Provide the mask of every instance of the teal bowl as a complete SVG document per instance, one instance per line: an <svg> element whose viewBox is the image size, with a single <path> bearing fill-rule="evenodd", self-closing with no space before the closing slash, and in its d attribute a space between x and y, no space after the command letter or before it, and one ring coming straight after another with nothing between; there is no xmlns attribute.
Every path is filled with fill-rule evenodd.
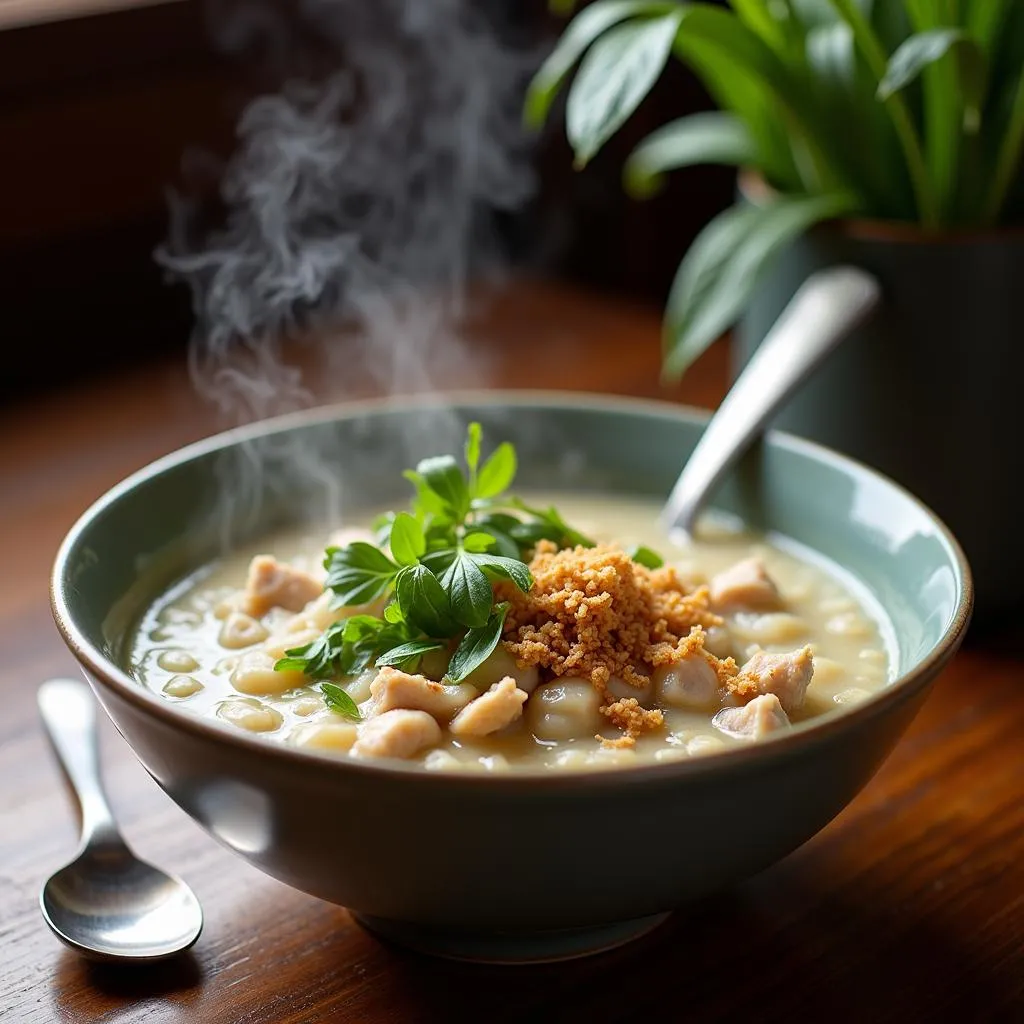
<svg viewBox="0 0 1024 1024"><path fill-rule="evenodd" d="M772 432L750 452L714 500L758 529L780 531L844 567L867 587L888 619L896 642L896 678L874 697L760 743L702 759L581 773L442 774L399 764L371 765L281 745L175 708L137 683L127 671L130 629L145 606L172 581L228 548L304 516L321 522L345 509L405 499L400 471L425 455L457 450L468 420L479 419L487 435L517 443L523 488L629 493L663 500L708 420L705 413L675 405L591 395L498 391L353 403L272 419L212 437L161 459L122 482L88 509L66 535L51 576L54 621L116 726L160 787L213 837L264 872L302 891L346 907L363 923L386 936L435 954L494 961L550 959L588 953L627 941L691 901L766 868L820 831L865 786L904 731L964 636L973 603L970 572L959 546L944 525L914 497L873 471L814 444Z"/></svg>

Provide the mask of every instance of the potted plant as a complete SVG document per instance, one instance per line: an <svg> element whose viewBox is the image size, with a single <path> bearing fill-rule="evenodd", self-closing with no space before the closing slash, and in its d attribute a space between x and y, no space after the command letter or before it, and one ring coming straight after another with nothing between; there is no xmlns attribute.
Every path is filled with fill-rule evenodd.
<svg viewBox="0 0 1024 1024"><path fill-rule="evenodd" d="M597 0L576 14L529 86L526 118L539 125L561 86L578 64L566 97L566 129L578 166L584 165L633 113L671 58L682 60L702 80L717 108L667 123L641 143L626 161L624 183L637 197L652 193L664 172L703 162L738 167L737 204L711 219L684 255L667 301L664 335L664 375L675 379L726 329L738 324L733 343L735 369L744 364L808 273L838 263L856 264L878 278L884 294L880 310L841 345L780 415L778 424L863 459L890 474L934 507L959 537L975 570L979 617L991 621L1019 604L1024 548L1017 535L1016 485L1024 470L1024 416L1020 411L1024 366L1024 3L1014 0L730 0L728 4Z"/></svg>

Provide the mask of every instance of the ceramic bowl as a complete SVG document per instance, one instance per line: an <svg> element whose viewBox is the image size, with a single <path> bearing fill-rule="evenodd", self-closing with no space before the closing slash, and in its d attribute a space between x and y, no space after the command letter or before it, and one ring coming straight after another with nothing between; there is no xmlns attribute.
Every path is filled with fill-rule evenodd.
<svg viewBox="0 0 1024 1024"><path fill-rule="evenodd" d="M888 618L898 647L895 680L875 697L754 746L689 761L571 774L440 774L400 764L372 765L281 745L177 708L132 680L127 664L129 631L140 612L168 583L232 545L305 515L320 519L341 508L407 500L400 471L425 455L458 450L467 420L479 419L488 437L513 439L520 451L520 487L613 491L663 499L706 423L706 414L672 404L545 392L491 392L349 404L274 419L216 436L165 457L127 479L90 507L67 534L51 577L54 620L114 723L157 783L217 840L265 872L304 892L347 907L362 923L404 943L438 954L492 960L541 959L582 954L625 941L691 901L766 868L817 833L863 788L897 741L963 638L973 603L969 569L954 538L929 510L892 482L835 453L783 434L769 434L744 460L714 501L754 526L787 534L846 568L868 587Z"/></svg>

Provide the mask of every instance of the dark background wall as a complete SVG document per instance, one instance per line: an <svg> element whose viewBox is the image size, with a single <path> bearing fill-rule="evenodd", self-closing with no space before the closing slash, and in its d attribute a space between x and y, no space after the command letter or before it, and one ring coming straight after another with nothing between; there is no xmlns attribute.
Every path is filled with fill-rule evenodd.
<svg viewBox="0 0 1024 1024"><path fill-rule="evenodd" d="M23 395L81 374L103 373L127 361L146 359L184 346L192 324L187 293L168 283L151 255L168 231L168 190L179 185L182 156L191 149L230 154L237 116L249 98L278 84L279 73L251 55L226 55L212 42L208 7L197 0L179 1L30 25L0 26L0 326L6 356L0 376L0 399ZM535 270L583 285L661 303L681 253L706 220L729 201L733 177L719 168L681 171L657 198L638 203L622 193L622 160L639 138L667 119L710 105L702 89L689 73L674 63L624 132L583 172L573 171L560 117L553 118L537 149L541 192L522 223L508 225L511 232L528 235L537 223L558 223L557 243ZM555 39L563 23L549 14L543 0L509 0L508 10L543 46Z"/></svg>

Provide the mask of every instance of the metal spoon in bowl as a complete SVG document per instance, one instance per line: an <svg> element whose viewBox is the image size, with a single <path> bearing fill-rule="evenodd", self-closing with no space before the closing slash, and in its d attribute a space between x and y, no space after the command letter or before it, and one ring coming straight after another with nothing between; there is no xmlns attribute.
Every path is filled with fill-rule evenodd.
<svg viewBox="0 0 1024 1024"><path fill-rule="evenodd" d="M669 531L692 535L699 514L710 495L776 411L834 348L873 311L880 299L881 289L875 278L854 266L840 266L813 273L794 295L720 405L683 468L662 511L662 523Z"/></svg>
<svg viewBox="0 0 1024 1024"><path fill-rule="evenodd" d="M119 834L103 791L99 773L95 699L86 683L68 679L51 679L40 686L37 697L41 715L57 754L81 806L82 836L77 858L48 878L39 896L43 918L61 941L87 957L108 961L137 962L160 960L189 948L199 936L203 922L201 906L191 889L181 880L162 871L137 857Z"/></svg>

